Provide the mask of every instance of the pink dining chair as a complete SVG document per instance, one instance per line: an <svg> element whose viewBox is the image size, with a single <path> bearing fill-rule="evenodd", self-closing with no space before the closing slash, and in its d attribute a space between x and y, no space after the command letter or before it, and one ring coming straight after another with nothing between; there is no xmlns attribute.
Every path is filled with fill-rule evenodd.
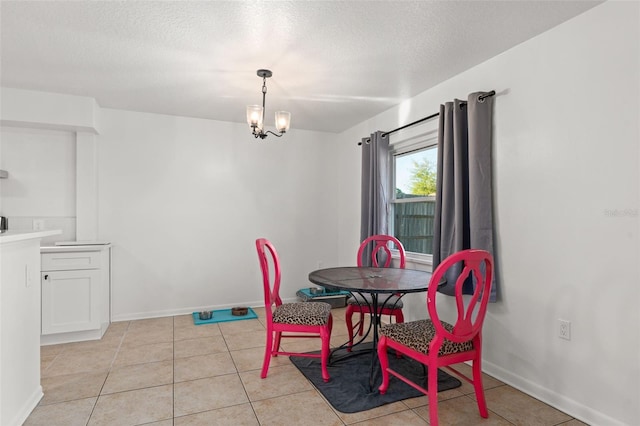
<svg viewBox="0 0 640 426"><path fill-rule="evenodd" d="M493 266L493 258L487 251L470 249L458 252L446 258L435 270L430 280L427 295L427 307L430 319L416 321L400 324L391 324L383 326L380 330L380 338L377 349L382 371L382 383L379 388L380 394L385 394L389 388L389 374L393 375L428 396L430 421L431 426L438 426L438 402L437 389L438 367L444 367L473 385L480 416L487 419L488 414L482 381L481 362L482 342L481 333L491 289ZM440 320L436 302L436 293L439 285L446 272L457 265L461 268L455 282L455 305L457 312L455 323L451 324ZM414 359L427 367L427 382L424 388L403 376L389 367L387 348L392 348L398 353ZM451 366L465 361L472 361L472 378L466 375ZM472 296L462 295L462 286L469 278L475 282L475 290Z"/></svg>
<svg viewBox="0 0 640 426"><path fill-rule="evenodd" d="M280 262L275 247L266 239L260 238L255 241L263 278L265 305L265 313L267 329L265 354L261 375L263 379L267 377L271 357L279 355L321 358L322 379L326 382L330 379L327 366L330 350L330 340L332 325L331 305L323 302L311 302L283 303L279 295L281 276ZM317 338L321 338L321 354L314 354L290 352L279 350L282 338ZM283 332L292 333L309 333L307 334L282 334ZM270 264L273 268L273 276L270 275Z"/></svg>
<svg viewBox="0 0 640 426"><path fill-rule="evenodd" d="M392 258L389 243L393 243L399 254L399 268L405 268L406 261L404 248L401 242L393 236L385 235L375 235L367 238L361 243L357 253L357 266L362 267L364 263L363 258L365 250L368 246L372 245L371 256L371 265L374 267L382 267L387 268L391 266ZM347 308L345 314L345 318L349 337L349 341L347 350L350 351L353 343L354 334L363 335L364 318L364 314L371 314L372 306L372 299L371 295L365 295L355 294L347 299ZM402 313L403 303L398 295L382 295L378 297L382 304L378 309L378 316L384 315L393 316L396 323L400 323L404 322L403 311ZM359 320L354 327L352 318L354 313L359 313ZM385 255L383 263L381 261L381 255Z"/></svg>

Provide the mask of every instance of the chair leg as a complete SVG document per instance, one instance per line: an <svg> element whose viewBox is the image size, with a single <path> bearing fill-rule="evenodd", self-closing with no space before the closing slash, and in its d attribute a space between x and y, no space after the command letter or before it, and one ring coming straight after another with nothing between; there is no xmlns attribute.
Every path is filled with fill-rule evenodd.
<svg viewBox="0 0 640 426"><path fill-rule="evenodd" d="M274 343L273 352L277 352L272 356L276 357L279 350L280 352L281 338L282 333L280 332L275 332L275 336Z"/></svg>
<svg viewBox="0 0 640 426"><path fill-rule="evenodd" d="M272 354L273 340L274 338L272 330L267 330L267 335L265 351L263 365L261 373L261 378L263 379L267 377L270 361Z"/></svg>
<svg viewBox="0 0 640 426"><path fill-rule="evenodd" d="M398 323L404 323L404 317L402 311L403 310L399 310L395 311L395 322ZM396 358L400 359L401 357L402 359L402 355L400 352L396 351Z"/></svg>
<svg viewBox="0 0 640 426"><path fill-rule="evenodd" d="M473 372L473 381L479 412L482 418L488 418L488 411L487 409L482 380L482 376L480 356L479 351L477 357L477 358L473 360L472 370Z"/></svg>
<svg viewBox="0 0 640 426"><path fill-rule="evenodd" d="M435 365L435 363L433 363L428 366L428 386L427 386L429 406L430 426L438 426L438 391L437 387L438 381L438 369Z"/></svg>
<svg viewBox="0 0 640 426"><path fill-rule="evenodd" d="M321 349L321 367L322 377L324 382L328 382L330 378L327 367L330 350L330 339L331 319L330 317L328 324L320 329L320 335L322 344Z"/></svg>
<svg viewBox="0 0 640 426"><path fill-rule="evenodd" d="M353 342L353 325L352 321L353 309L353 305L348 305L346 310L345 313L345 320L347 328L349 340L348 341L347 351L351 351L352 346Z"/></svg>
<svg viewBox="0 0 640 426"><path fill-rule="evenodd" d="M380 340L379 340L377 349L378 353L378 357L381 365L382 379L382 383L379 387L379 394L385 394L388 388L389 384L389 373L387 370L389 366L386 341L386 336L381 336Z"/></svg>

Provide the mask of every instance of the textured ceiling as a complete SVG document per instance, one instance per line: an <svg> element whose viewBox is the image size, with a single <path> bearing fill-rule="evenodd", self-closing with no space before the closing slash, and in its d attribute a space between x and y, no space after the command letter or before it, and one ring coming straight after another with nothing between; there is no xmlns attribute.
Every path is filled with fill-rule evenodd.
<svg viewBox="0 0 640 426"><path fill-rule="evenodd" d="M94 97L102 107L239 122L245 122L245 105L261 103L261 79L255 75L258 68L272 69L274 76L268 82L266 125L271 124L274 110L289 110L292 114L292 128L340 132L522 42L545 31L600 3L589 1L285 1L1 1L0 6L1 32L1 56L0 81L2 86Z"/></svg>

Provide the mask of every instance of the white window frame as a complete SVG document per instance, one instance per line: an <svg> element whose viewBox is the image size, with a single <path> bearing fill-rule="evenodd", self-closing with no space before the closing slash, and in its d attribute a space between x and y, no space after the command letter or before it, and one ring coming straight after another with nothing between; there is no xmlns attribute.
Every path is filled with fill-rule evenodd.
<svg viewBox="0 0 640 426"><path fill-rule="evenodd" d="M421 202L435 200L435 196L427 197L419 197L408 199L395 199L395 186L396 166L395 157L426 149L437 146L438 141L437 120L435 120L435 125L426 131L423 128L421 133L403 131L405 134L400 133L390 141L391 148L389 154L389 162L392 166L390 176L390 188L392 188L392 196L389 202L389 208L388 227L391 235L394 229L393 204L412 202ZM433 260L432 254L427 254L407 251L405 254L407 261L419 264L432 266ZM393 257L399 257L397 250L392 250Z"/></svg>

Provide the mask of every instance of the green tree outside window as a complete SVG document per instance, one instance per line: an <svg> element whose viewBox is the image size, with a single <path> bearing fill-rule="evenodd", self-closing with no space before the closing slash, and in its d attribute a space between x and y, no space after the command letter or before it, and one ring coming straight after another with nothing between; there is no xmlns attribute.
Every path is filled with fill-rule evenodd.
<svg viewBox="0 0 640 426"><path fill-rule="evenodd" d="M435 196L436 192L436 176L437 174L435 165L424 157L420 162L413 161L413 168L410 180L411 190L411 194L425 196Z"/></svg>

